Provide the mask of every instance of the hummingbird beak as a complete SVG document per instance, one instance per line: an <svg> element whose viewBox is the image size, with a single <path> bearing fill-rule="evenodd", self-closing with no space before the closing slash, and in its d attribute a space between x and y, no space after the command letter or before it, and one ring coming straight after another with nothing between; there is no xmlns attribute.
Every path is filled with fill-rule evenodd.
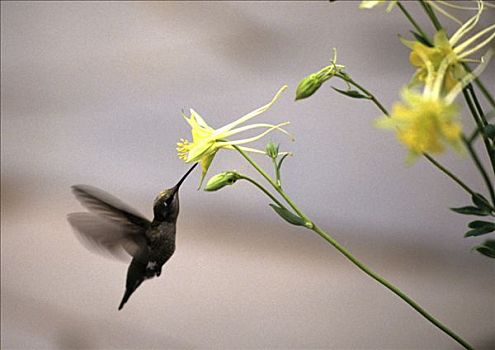
<svg viewBox="0 0 495 350"><path fill-rule="evenodd" d="M175 186L173 188L175 193L176 192L179 190L179 188L184 181L188 176L194 169L197 165L199 163L195 163L183 176Z"/></svg>

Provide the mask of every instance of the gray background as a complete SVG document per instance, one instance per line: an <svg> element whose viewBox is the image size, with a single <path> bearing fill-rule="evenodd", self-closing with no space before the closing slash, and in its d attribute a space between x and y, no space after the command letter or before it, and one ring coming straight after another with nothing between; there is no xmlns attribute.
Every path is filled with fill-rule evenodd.
<svg viewBox="0 0 495 350"><path fill-rule="evenodd" d="M467 205L468 196L423 159L408 168L404 162L406 153L393 136L371 126L379 113L373 105L335 94L327 85L309 100L293 103L295 86L302 77L324 66L337 46L340 60L356 80L373 90L389 107L413 71L407 62L408 50L398 42L397 33L407 35L409 27L397 9L387 15L383 7L372 11L358 11L356 2L218 3L1 2L2 82L1 293L2 348L150 348L231 347L384 349L457 349L456 344L389 292L362 273L312 232L288 226L267 207L267 198L244 182L214 194L196 191L198 172L182 188L176 253L160 278L144 283L121 312L116 312L124 287L126 264L95 255L80 245L66 221L66 213L82 209L70 192L71 184L88 183L114 194L150 217L152 201L158 192L174 184L187 167L175 154L175 141L190 134L180 109L194 108L213 126L219 127L266 103L281 86L288 83L290 89L260 121L275 123L290 120L296 143L273 133L273 139L296 155L287 161L283 172L286 189L305 212L375 270L399 286L432 313L482 350L495 347L494 264L469 249L482 240L462 238L468 218L450 212L447 207ZM438 158L474 187L484 188L470 161L450 154ZM210 174L229 169L252 172L239 156L226 150L215 159ZM484 78L494 92L493 69Z"/></svg>

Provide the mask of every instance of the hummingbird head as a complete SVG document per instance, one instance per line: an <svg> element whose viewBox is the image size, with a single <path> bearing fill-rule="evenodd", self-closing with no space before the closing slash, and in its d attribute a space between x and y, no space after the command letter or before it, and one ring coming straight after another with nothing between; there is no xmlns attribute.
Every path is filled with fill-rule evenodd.
<svg viewBox="0 0 495 350"><path fill-rule="evenodd" d="M183 182L196 166L197 164L196 162L186 173L179 181L174 187L165 190L159 193L155 199L153 208L154 212L154 219L160 221L176 221L179 211L179 188Z"/></svg>

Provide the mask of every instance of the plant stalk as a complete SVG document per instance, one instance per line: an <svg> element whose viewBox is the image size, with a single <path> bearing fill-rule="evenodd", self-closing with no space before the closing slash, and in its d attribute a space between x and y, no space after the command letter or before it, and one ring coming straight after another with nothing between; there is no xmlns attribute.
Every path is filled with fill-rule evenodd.
<svg viewBox="0 0 495 350"><path fill-rule="evenodd" d="M487 123L484 118L480 116L473 102L472 91L472 86L471 89L467 88L463 90L464 96L474 120L481 135L492 166L493 173L495 174L495 157L491 151L491 147L490 142L484 131L484 127Z"/></svg>
<svg viewBox="0 0 495 350"><path fill-rule="evenodd" d="M349 260L366 274L388 289L395 294L434 325L456 341L466 349L471 350L475 349L472 346L430 314L417 303L398 288L384 278L373 271L355 257L345 248L339 244L336 240L323 230L316 225L314 225L312 230L334 247Z"/></svg>
<svg viewBox="0 0 495 350"><path fill-rule="evenodd" d="M402 12L413 26L417 31L429 45L433 45L430 39L409 13L404 7L400 1L399 2L398 0L397 5Z"/></svg>
<svg viewBox="0 0 495 350"><path fill-rule="evenodd" d="M463 135L463 141L476 166L480 172L483 178L489 192L491 199L493 205L495 206L495 194L493 186L491 181L485 169L474 148L469 140Z"/></svg>
<svg viewBox="0 0 495 350"><path fill-rule="evenodd" d="M349 260L366 274L388 289L395 294L434 325L460 344L467 350L474 350L468 343L421 307L421 306L394 285L378 274L373 271L358 259L326 232L312 222L297 206L292 200L283 190L250 156L237 146L233 145L234 148L261 174L284 199L297 214L302 219L307 223L306 227L316 233L335 248ZM273 200L275 199L268 191L251 179L248 180L253 183Z"/></svg>
<svg viewBox="0 0 495 350"><path fill-rule="evenodd" d="M240 174L239 175L239 179L243 179L251 183L257 187L264 193L275 203L280 207L284 209L287 209L277 198L272 195L269 191L256 181L253 179L247 176Z"/></svg>

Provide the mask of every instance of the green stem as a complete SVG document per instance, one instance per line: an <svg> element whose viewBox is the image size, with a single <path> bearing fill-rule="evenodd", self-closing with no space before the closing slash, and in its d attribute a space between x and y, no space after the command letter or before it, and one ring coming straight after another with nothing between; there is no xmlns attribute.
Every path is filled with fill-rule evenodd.
<svg viewBox="0 0 495 350"><path fill-rule="evenodd" d="M277 186L281 187L281 180L280 173L280 169L275 158L272 158L271 157L274 168L276 180Z"/></svg>
<svg viewBox="0 0 495 350"><path fill-rule="evenodd" d="M247 176L240 174L239 173L239 178L242 179L246 180L251 183L257 187L263 192L275 203L280 207L284 209L287 209L277 198L272 195L269 191L256 181L253 179Z"/></svg>
<svg viewBox="0 0 495 350"><path fill-rule="evenodd" d="M480 103L473 88L471 84L469 84L466 88L470 94L473 101L475 105L478 115L484 126L488 125L488 123Z"/></svg>
<svg viewBox="0 0 495 350"><path fill-rule="evenodd" d="M471 189L457 177L454 174L444 167L432 157L431 156L427 154L423 154L426 158L444 173L458 184L467 192L472 196L476 195L476 192L475 192ZM494 207L490 205L491 210L495 210L495 208Z"/></svg>
<svg viewBox="0 0 495 350"><path fill-rule="evenodd" d="M472 132L468 139L470 143L473 143L480 134L480 130L476 127ZM487 114L484 115L485 119L485 120L488 124L489 119L495 116L495 109L492 110L492 111Z"/></svg>
<svg viewBox="0 0 495 350"><path fill-rule="evenodd" d="M486 88L482 82L479 78L475 78L474 82L478 87L481 91L485 97L489 102L491 104L492 108L495 108L495 100L488 90Z"/></svg>
<svg viewBox="0 0 495 350"><path fill-rule="evenodd" d="M467 192L471 195L473 195L476 193L472 190L457 177L428 154L423 154L427 159L443 172L458 184Z"/></svg>
<svg viewBox="0 0 495 350"><path fill-rule="evenodd" d="M491 145L489 140L484 131L483 132L486 121L480 115L473 102L473 98L471 93L473 89L468 87L463 90L463 94L467 103L471 113L476 123L478 129L479 129L492 166L492 169L495 175L495 158L491 150Z"/></svg>
<svg viewBox="0 0 495 350"><path fill-rule="evenodd" d="M312 222L297 206L292 200L255 161L241 149L234 145L233 147L259 172L286 201L301 218L308 223L306 227L316 233L334 247L362 271L395 294L433 324L459 343L466 349L470 350L474 349L469 344L460 337L427 312L417 303L398 288L384 278L373 271L349 252L348 250L341 245L332 237ZM273 200L275 199L268 191L251 179L244 177L259 188Z"/></svg>
<svg viewBox="0 0 495 350"><path fill-rule="evenodd" d="M362 86L356 82L348 76L342 76L338 74L335 74L360 90L366 95L367 95L368 99L372 101L384 114L389 115L388 111L386 109L378 100L374 95Z"/></svg>
<svg viewBox="0 0 495 350"><path fill-rule="evenodd" d="M376 273L355 257L345 248L341 245L331 236L316 225L314 225L312 230L338 250L342 254L347 258L355 265L365 273L372 278L395 294L409 305L429 321L448 335L456 341L466 349L473 349L472 346L430 314L417 303L398 288Z"/></svg>
<svg viewBox="0 0 495 350"><path fill-rule="evenodd" d="M285 193L282 189L281 186L276 183L259 165L240 148L236 145L232 146L264 177L272 186L284 199L295 212L297 215L307 222L311 222L311 220L301 212L288 196Z"/></svg>
<svg viewBox="0 0 495 350"><path fill-rule="evenodd" d="M488 101L492 107L493 108L495 108L495 100L491 94L484 85L482 81L478 78L480 77L474 77L474 82ZM462 64L464 68L468 73L472 73L472 71L469 66L465 63Z"/></svg>
<svg viewBox="0 0 495 350"><path fill-rule="evenodd" d="M476 139L479 134L480 133L478 128L476 128L472 133L470 137L468 138L468 142L471 143L473 143L475 139Z"/></svg>
<svg viewBox="0 0 495 350"><path fill-rule="evenodd" d="M432 22L436 30L438 31L442 29L442 27L439 21L434 12L427 2L425 0L421 0L420 3L423 8L428 16Z"/></svg>
<svg viewBox="0 0 495 350"><path fill-rule="evenodd" d="M428 36L426 34L409 13L404 7L401 3L402 2L398 1L397 5L402 12L410 22L416 30L431 47L432 43Z"/></svg>
<svg viewBox="0 0 495 350"><path fill-rule="evenodd" d="M463 137L462 135L463 141L469 152L474 162L481 174L489 191L492 202L492 203L495 207L495 194L493 186L484 167L477 154L470 141L463 135Z"/></svg>

